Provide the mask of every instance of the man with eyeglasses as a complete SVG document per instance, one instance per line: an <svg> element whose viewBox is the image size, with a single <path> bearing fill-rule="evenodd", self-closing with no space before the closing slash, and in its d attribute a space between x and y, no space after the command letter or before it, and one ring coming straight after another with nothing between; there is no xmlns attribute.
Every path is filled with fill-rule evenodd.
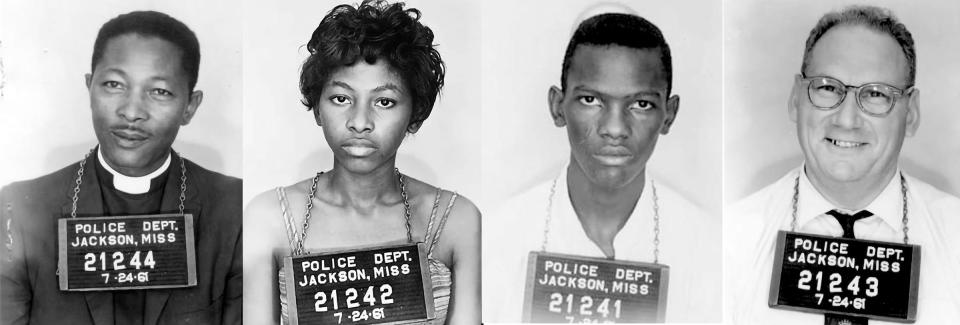
<svg viewBox="0 0 960 325"><path fill-rule="evenodd" d="M727 284L727 322L741 324L880 324L888 321L947 324L960 322L960 282L956 276L960 268L960 259L954 248L960 247L960 220L953 214L960 209L960 200L902 172L897 160L905 137L914 135L919 124L919 90L915 87L916 56L912 34L887 9L857 6L824 15L807 38L802 67L795 78L788 104L788 114L795 123L805 163L782 178L727 209L725 215L725 256ZM883 314L902 305L904 313ZM897 256L877 252L898 250Z"/></svg>

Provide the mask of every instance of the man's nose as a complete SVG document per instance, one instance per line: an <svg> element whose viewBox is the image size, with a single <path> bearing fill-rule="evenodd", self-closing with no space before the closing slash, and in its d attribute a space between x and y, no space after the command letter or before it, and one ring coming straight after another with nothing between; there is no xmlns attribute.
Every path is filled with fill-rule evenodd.
<svg viewBox="0 0 960 325"><path fill-rule="evenodd" d="M134 122L148 118L148 111L147 107L148 103L148 95L146 92L134 91L130 91L127 95L117 110L117 115L127 121Z"/></svg>
<svg viewBox="0 0 960 325"><path fill-rule="evenodd" d="M852 129L861 127L863 123L863 118L861 109L857 100L858 93L853 90L849 90L841 103L840 103L832 117L833 124L844 128L848 128Z"/></svg>
<svg viewBox="0 0 960 325"><path fill-rule="evenodd" d="M626 138L630 132L628 117L629 113L624 105L614 104L604 108L600 117L598 130L601 136L615 139Z"/></svg>

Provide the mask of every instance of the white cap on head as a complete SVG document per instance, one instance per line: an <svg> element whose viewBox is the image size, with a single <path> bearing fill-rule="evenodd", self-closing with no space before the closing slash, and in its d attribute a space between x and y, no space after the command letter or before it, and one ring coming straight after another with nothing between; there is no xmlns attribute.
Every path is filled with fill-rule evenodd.
<svg viewBox="0 0 960 325"><path fill-rule="evenodd" d="M602 2L590 6L585 9L578 15L573 24L570 33L572 35L583 21L597 15L609 13L619 13L639 16L639 14L632 8L623 4L615 2Z"/></svg>

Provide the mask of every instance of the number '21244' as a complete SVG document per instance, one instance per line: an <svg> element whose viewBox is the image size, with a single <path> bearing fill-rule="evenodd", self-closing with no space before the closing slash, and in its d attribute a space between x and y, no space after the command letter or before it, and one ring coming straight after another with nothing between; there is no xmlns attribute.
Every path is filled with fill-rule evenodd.
<svg viewBox="0 0 960 325"><path fill-rule="evenodd" d="M99 271L107 271L109 265L114 270L123 270L129 267L137 270L148 267L154 269L156 265L152 251L147 251L141 261L141 251L135 251L127 262L124 264L125 256L122 252L113 252L110 256L112 260L112 264L108 264L108 256L106 252L100 252L99 254L91 253L84 254L84 271L98 271L97 266L100 266ZM98 259L100 263L98 264Z"/></svg>

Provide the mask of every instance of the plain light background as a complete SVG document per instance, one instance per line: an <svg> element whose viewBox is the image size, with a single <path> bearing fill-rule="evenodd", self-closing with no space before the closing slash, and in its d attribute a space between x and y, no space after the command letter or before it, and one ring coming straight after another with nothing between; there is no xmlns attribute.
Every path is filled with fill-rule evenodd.
<svg viewBox="0 0 960 325"><path fill-rule="evenodd" d="M735 202L782 177L787 171L800 165L803 159L796 135L796 125L788 118L787 103L795 75L799 73L806 37L822 15L863 1L749 1L724 1L724 190L726 203ZM920 124L915 136L906 138L900 157L900 165L904 171L954 195L960 194L960 173L956 163L960 161L960 113L957 109L960 102L960 79L956 76L960 68L960 39L956 33L960 28L960 1L870 1L872 5L890 8L913 35L917 56L917 87L920 91Z"/></svg>
<svg viewBox="0 0 960 325"><path fill-rule="evenodd" d="M244 201L246 205L255 195L281 185L285 186L312 177L316 172L332 169L333 155L313 117L300 102L299 81L300 67L309 54L305 45L322 18L336 5L355 2L325 1L247 1L244 7L244 129ZM434 31L436 47L446 65L445 84L431 114L416 134L407 137L397 153L397 167L405 174L442 188L459 192L469 198L482 209L480 198L480 115L481 105L479 77L480 73L480 34L479 5L478 1L407 1L407 8L416 8L422 12L421 22Z"/></svg>
<svg viewBox="0 0 960 325"><path fill-rule="evenodd" d="M201 63L196 89L204 91L204 99L190 124L182 127L172 148L205 168L240 178L242 165L241 118L242 105L240 11L229 1L48 1L3 0L0 4L0 46L5 78L0 99L0 148L4 149L0 163L0 187L14 181L39 177L80 161L97 142L93 129L89 98L83 75L89 73L94 42L99 28L109 20L121 14L137 10L154 10L163 12L185 23L198 36L201 52Z"/></svg>
<svg viewBox="0 0 960 325"><path fill-rule="evenodd" d="M553 177L570 158L569 141L565 129L556 127L549 114L547 97L549 86L560 84L561 66L565 50L578 18L583 11L603 1L498 1L483 1L483 84L482 144L483 202L492 209L519 192ZM639 14L659 27L671 49L673 61L673 93L680 96L679 114L669 134L661 136L646 168L661 182L667 184L718 218L721 204L721 57L721 10L719 1L622 1Z"/></svg>

